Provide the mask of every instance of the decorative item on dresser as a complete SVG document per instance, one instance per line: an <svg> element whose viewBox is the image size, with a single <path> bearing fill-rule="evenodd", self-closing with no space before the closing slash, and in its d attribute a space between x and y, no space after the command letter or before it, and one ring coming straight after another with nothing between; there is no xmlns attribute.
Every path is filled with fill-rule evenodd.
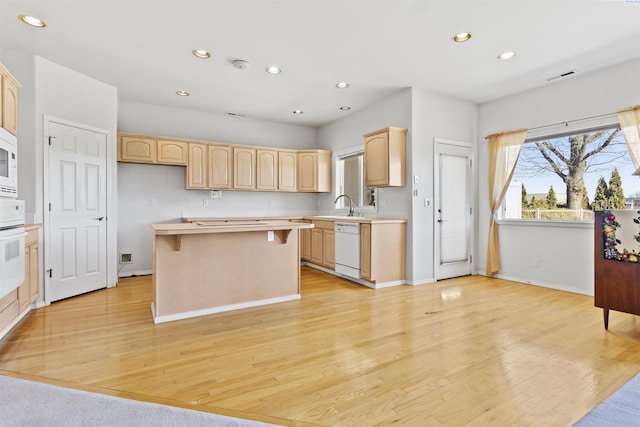
<svg viewBox="0 0 640 427"><path fill-rule="evenodd" d="M606 210L595 212L594 225L594 268L595 306L603 309L604 327L608 330L609 310L613 310L632 314L640 315L640 211L630 210Z"/></svg>

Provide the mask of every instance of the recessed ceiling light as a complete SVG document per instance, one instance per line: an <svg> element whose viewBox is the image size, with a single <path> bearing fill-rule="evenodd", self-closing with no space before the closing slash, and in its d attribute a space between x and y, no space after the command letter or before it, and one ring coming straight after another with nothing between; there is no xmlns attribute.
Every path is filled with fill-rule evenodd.
<svg viewBox="0 0 640 427"><path fill-rule="evenodd" d="M351 109L351 107L349 106L342 106L341 105L340 110L345 111L347 111Z"/></svg>
<svg viewBox="0 0 640 427"><path fill-rule="evenodd" d="M350 85L346 82L340 82L336 84L336 87L340 89L348 88L349 86Z"/></svg>
<svg viewBox="0 0 640 427"><path fill-rule="evenodd" d="M504 60L508 60L514 57L515 56L515 52L509 51L505 51L507 52L504 52L499 55L498 55L497 59Z"/></svg>
<svg viewBox="0 0 640 427"><path fill-rule="evenodd" d="M18 19L27 24L31 26L41 28L46 27L46 23L42 20L36 17L31 16L27 15L20 15L19 14Z"/></svg>
<svg viewBox="0 0 640 427"><path fill-rule="evenodd" d="M452 40L456 42L464 42L470 39L471 37L471 33L467 32L461 32L452 36Z"/></svg>
<svg viewBox="0 0 640 427"><path fill-rule="evenodd" d="M266 72L270 74L280 74L282 71L279 67L275 66L271 66L267 68L266 67Z"/></svg>
<svg viewBox="0 0 640 427"><path fill-rule="evenodd" d="M206 50L201 49L197 49L192 51L193 55L201 59L207 59L211 57L211 53Z"/></svg>
<svg viewBox="0 0 640 427"><path fill-rule="evenodd" d="M295 110L294 109L293 114L298 115L302 115L303 113L303 111L301 110Z"/></svg>
<svg viewBox="0 0 640 427"><path fill-rule="evenodd" d="M182 90L178 90L177 92L176 90L176 94L180 96L190 96L190 93L186 91Z"/></svg>

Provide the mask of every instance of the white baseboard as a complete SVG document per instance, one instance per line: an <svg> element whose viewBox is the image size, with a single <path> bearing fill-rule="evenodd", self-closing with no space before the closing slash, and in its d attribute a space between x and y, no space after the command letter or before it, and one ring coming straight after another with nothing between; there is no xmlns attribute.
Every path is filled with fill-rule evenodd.
<svg viewBox="0 0 640 427"><path fill-rule="evenodd" d="M409 285L413 286L417 286L435 283L436 282L435 278L425 278L423 279L419 279L410 281L406 281L406 284Z"/></svg>
<svg viewBox="0 0 640 427"><path fill-rule="evenodd" d="M0 339L2 339L6 334L10 332L11 329L31 311L32 307L33 306L29 306L29 308L27 309L22 313L8 325L5 329L0 332Z"/></svg>
<svg viewBox="0 0 640 427"><path fill-rule="evenodd" d="M296 300L300 300L300 294L293 294L280 297L253 301L216 307L169 315L161 316L156 316L154 304L152 302L151 308L155 324L172 321L219 313L229 311L260 306Z"/></svg>
<svg viewBox="0 0 640 427"><path fill-rule="evenodd" d="M308 262L303 261L301 264L333 275L356 283L373 289L378 289L396 286L405 285L407 281L393 281L389 282L377 283L370 282L360 278L356 278L339 273L334 270Z"/></svg>
<svg viewBox="0 0 640 427"><path fill-rule="evenodd" d="M152 270L138 270L136 271L119 272L117 277L128 277L139 276L150 275L152 274Z"/></svg>
<svg viewBox="0 0 640 427"><path fill-rule="evenodd" d="M593 290L589 291L585 291L584 289L576 288L555 283L550 283L534 281L529 280L518 277L511 276L498 274L489 276L484 273L478 273L486 277L493 277L520 283L528 285L532 285L552 289L574 293L583 295L594 296Z"/></svg>

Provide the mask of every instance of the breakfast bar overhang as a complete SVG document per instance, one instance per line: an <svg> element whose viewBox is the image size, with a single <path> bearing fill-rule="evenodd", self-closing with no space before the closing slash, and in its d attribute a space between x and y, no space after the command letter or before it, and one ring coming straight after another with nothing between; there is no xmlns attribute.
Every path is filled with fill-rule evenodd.
<svg viewBox="0 0 640 427"><path fill-rule="evenodd" d="M300 299L300 262L299 229L314 228L310 223L287 221L248 221L228 222L205 221L192 223L166 224L152 224L152 311L154 322L158 323L274 303Z"/></svg>

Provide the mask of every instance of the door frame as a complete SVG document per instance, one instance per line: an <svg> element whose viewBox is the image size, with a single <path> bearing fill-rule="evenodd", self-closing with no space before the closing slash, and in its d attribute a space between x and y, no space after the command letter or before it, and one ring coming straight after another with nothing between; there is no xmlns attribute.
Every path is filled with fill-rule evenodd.
<svg viewBox="0 0 640 427"><path fill-rule="evenodd" d="M469 256L471 257L470 266L470 274L474 274L475 270L474 266L475 258L475 234L476 208L475 204L476 192L476 186L473 185L475 175L473 166L475 162L475 157L474 146L472 143L442 138L435 137L433 146L434 148L433 154L434 188L434 202L433 209L434 217L433 252L434 280L438 282L438 271L440 268L440 250L439 239L435 238L440 236L437 221L438 217L437 210L440 202L439 198L440 194L439 158L438 154L440 145L451 145L469 149L470 154L471 168L469 177L470 181L469 190L470 194L468 194L470 206L472 210L471 215L469 235Z"/></svg>
<svg viewBox="0 0 640 427"><path fill-rule="evenodd" d="M51 198L48 182L50 171L50 153L48 148L51 122L103 134L106 138L106 163L105 167L106 177L106 234L105 251L107 259L106 264L107 288L116 286L117 282L117 206L116 199L117 177L116 153L114 135L110 131L100 128L47 114L43 114L43 173L42 177L43 193L43 237L44 241L43 260L44 267L41 275L44 279L44 305L51 305L50 294L50 282L47 270L52 268L49 264L51 257L51 223L50 212L48 208Z"/></svg>

